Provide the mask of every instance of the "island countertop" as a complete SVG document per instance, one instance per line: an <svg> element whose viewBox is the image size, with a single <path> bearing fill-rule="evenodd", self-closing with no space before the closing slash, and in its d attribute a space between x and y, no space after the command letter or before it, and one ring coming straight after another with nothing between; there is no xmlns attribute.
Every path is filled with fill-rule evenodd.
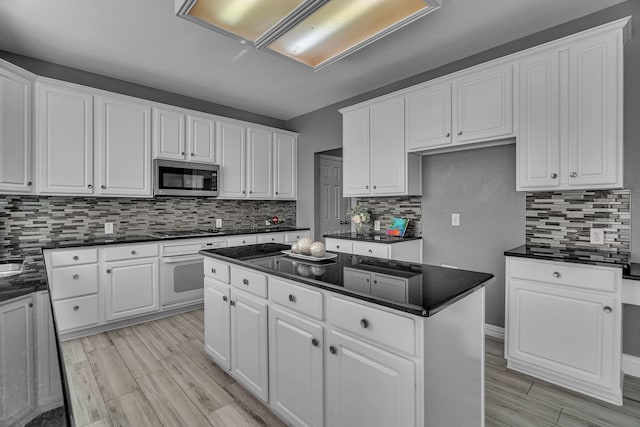
<svg viewBox="0 0 640 427"><path fill-rule="evenodd" d="M414 264L385 259L340 253L333 259L314 262L290 257L280 251L289 250L291 246L275 243L203 250L201 254L224 261L302 283L308 285L328 290L423 317L431 316L487 284L495 276L491 274L422 264ZM407 288L400 298L391 299L388 294L377 293L373 285L368 291L360 286L353 280L359 274L376 274L381 280L385 278L398 279L407 282Z"/></svg>

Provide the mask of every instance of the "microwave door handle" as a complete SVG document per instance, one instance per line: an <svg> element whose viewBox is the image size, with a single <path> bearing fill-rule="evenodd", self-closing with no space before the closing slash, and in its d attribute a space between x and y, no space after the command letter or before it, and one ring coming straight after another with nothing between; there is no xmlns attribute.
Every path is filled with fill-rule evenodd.
<svg viewBox="0 0 640 427"><path fill-rule="evenodd" d="M204 259L204 256L194 256L186 257L176 256L172 256L170 257L166 257L162 259L162 263L170 264L184 262L199 261Z"/></svg>

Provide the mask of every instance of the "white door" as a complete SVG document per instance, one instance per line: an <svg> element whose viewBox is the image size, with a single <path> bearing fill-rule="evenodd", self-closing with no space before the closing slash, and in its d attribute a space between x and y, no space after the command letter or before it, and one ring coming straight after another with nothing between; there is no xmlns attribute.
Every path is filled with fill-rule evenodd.
<svg viewBox="0 0 640 427"><path fill-rule="evenodd" d="M324 389L323 384L323 329L321 325L289 313L277 307L272 307L269 314L270 372L270 388L271 402L288 421L297 426L323 426L324 401L323 396Z"/></svg>
<svg viewBox="0 0 640 427"><path fill-rule="evenodd" d="M0 68L0 192L11 192L28 193L32 192L31 163L31 132L32 126L31 103L31 84L29 80L7 70Z"/></svg>
<svg viewBox="0 0 640 427"><path fill-rule="evenodd" d="M452 111L451 98L452 86L451 81L423 88L406 96L407 120L407 150L417 150L448 145L452 143L451 126Z"/></svg>
<svg viewBox="0 0 640 427"><path fill-rule="evenodd" d="M153 146L154 158L174 160L183 160L186 158L185 147L185 115L176 111L154 108L153 113L154 130L153 137Z"/></svg>
<svg viewBox="0 0 640 427"><path fill-rule="evenodd" d="M343 113L343 195L346 197L364 195L370 195L370 129L369 108L365 107L360 109L350 111Z"/></svg>
<svg viewBox="0 0 640 427"><path fill-rule="evenodd" d="M518 188L542 188L559 186L561 177L560 158L560 55L556 49L544 53L523 58L520 63L520 123L518 139L516 143L518 168Z"/></svg>
<svg viewBox="0 0 640 427"><path fill-rule="evenodd" d="M320 235L342 233L348 232L350 228L350 220L345 216L347 208L348 199L343 198L343 162L338 159L334 159L320 156L319 161L319 169L320 177L319 181L320 201Z"/></svg>
<svg viewBox="0 0 640 427"><path fill-rule="evenodd" d="M207 117L194 115L188 115L187 139L189 148L188 155L188 159L195 162L214 163L215 159L215 120Z"/></svg>
<svg viewBox="0 0 640 427"><path fill-rule="evenodd" d="M35 147L38 183L38 192L45 194L74 194L78 195L94 193L94 166L93 95L71 89L51 85L37 84L37 109L36 113L37 133L37 142Z"/></svg>
<svg viewBox="0 0 640 427"><path fill-rule="evenodd" d="M29 296L0 305L0 391L0 425L12 425L15 420L23 416L34 407L34 378L33 343L34 337L32 308L33 304L32 296Z"/></svg>
<svg viewBox="0 0 640 427"><path fill-rule="evenodd" d="M110 321L153 312L159 310L158 258L148 258L129 261L113 262L107 263L101 276L105 287L105 298L106 320Z"/></svg>
<svg viewBox="0 0 640 427"><path fill-rule="evenodd" d="M343 270L344 283L344 287L347 289L365 294L371 294L371 273L365 271L344 267Z"/></svg>
<svg viewBox="0 0 640 427"><path fill-rule="evenodd" d="M492 68L482 72L475 72L471 75L456 81L457 121L454 125L457 142L461 143L474 140L489 139L512 134L513 130L513 91L512 82L513 67L510 63Z"/></svg>
<svg viewBox="0 0 640 427"><path fill-rule="evenodd" d="M371 180L373 194L400 194L406 192L406 181L407 157L405 143L405 121L404 98L400 97L380 102L371 106Z"/></svg>
<svg viewBox="0 0 640 427"><path fill-rule="evenodd" d="M152 196L151 177L151 124L150 120L151 110L146 104L134 102L119 98L105 96L97 98L96 128L97 165L100 179L100 186L97 190L102 195L127 196Z"/></svg>
<svg viewBox="0 0 640 427"><path fill-rule="evenodd" d="M219 191L221 197L236 198L242 198L246 197L246 188L245 181L246 177L245 166L246 157L245 150L245 127L234 123L226 122L217 122L216 147L216 158L220 166L220 176Z"/></svg>
<svg viewBox="0 0 640 427"><path fill-rule="evenodd" d="M415 385L415 367L414 363L371 345L349 337L336 331L332 331L325 345L329 351L327 355L327 404L328 424L333 426L402 427L408 426L415 427L416 396Z"/></svg>
<svg viewBox="0 0 640 427"><path fill-rule="evenodd" d="M273 188L272 184L273 178L273 155L272 132L264 129L248 127L247 132L247 161L246 165L247 171L247 198L264 199L268 199L273 197Z"/></svg>
<svg viewBox="0 0 640 427"><path fill-rule="evenodd" d="M617 164L622 161L622 135L618 133L619 127L617 122L623 108L623 102L620 92L622 81L622 72L619 68L621 51L619 47L618 32L572 44L569 49L569 118L568 122L569 148L569 184L588 188L589 184L609 185L618 183L622 187L622 166Z"/></svg>
<svg viewBox="0 0 640 427"><path fill-rule="evenodd" d="M205 329L205 350L215 361L220 366L227 370L231 370L230 348L231 344L230 305L230 287L227 285L219 284L215 280L205 277L204 309L205 317L204 325Z"/></svg>
<svg viewBox="0 0 640 427"><path fill-rule="evenodd" d="M297 137L293 135L274 132L274 198L279 199L296 199L297 195Z"/></svg>
<svg viewBox="0 0 640 427"><path fill-rule="evenodd" d="M268 324L267 301L262 299L252 297L245 293L231 289L231 369L235 378L260 399L264 402L268 402L268 338L267 334Z"/></svg>
<svg viewBox="0 0 640 427"><path fill-rule="evenodd" d="M36 382L38 407L54 407L63 404L63 395L58 356L56 337L56 333L54 329L50 299L48 292L44 291L36 294L37 295L34 299L36 343L37 349L35 353L37 360L37 378Z"/></svg>
<svg viewBox="0 0 640 427"><path fill-rule="evenodd" d="M508 285L507 340L507 358L542 368L546 371L554 372L561 377L570 378L612 389L615 378L619 381L620 365L620 348L616 349L615 331L621 327L620 318L614 297L547 286L539 283L528 283L511 279Z"/></svg>

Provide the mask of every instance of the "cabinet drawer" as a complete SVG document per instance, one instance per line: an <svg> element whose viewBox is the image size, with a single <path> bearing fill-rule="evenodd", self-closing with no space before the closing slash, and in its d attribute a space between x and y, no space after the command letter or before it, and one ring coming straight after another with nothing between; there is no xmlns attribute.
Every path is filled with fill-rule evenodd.
<svg viewBox="0 0 640 427"><path fill-rule="evenodd" d="M97 249L79 249L75 250L56 250L51 253L51 263L53 267L93 263L97 263Z"/></svg>
<svg viewBox="0 0 640 427"><path fill-rule="evenodd" d="M212 278L224 283L230 283L229 265L211 258L205 257L204 260L204 273L206 277Z"/></svg>
<svg viewBox="0 0 640 427"><path fill-rule="evenodd" d="M353 242L353 254L367 256L382 258L389 258L389 246L385 244L366 243L358 242Z"/></svg>
<svg viewBox="0 0 640 427"><path fill-rule="evenodd" d="M157 257L159 253L158 244L153 244L151 245L121 246L106 248L104 250L105 261L109 261L128 260L149 257Z"/></svg>
<svg viewBox="0 0 640 427"><path fill-rule="evenodd" d="M533 281L537 281L554 284L606 292L616 292L617 276L621 277L622 269L618 273L612 268L601 268L585 265L575 266L557 262L535 261L522 259L510 258L509 263L509 276L514 278Z"/></svg>
<svg viewBox="0 0 640 427"><path fill-rule="evenodd" d="M342 329L362 338L378 343L411 355L415 354L415 321L411 318L363 305L335 297L331 297L328 318L330 322L338 328Z"/></svg>
<svg viewBox="0 0 640 427"><path fill-rule="evenodd" d="M57 326L61 332L69 330L91 326L98 323L98 295L91 295L54 302L55 313Z"/></svg>
<svg viewBox="0 0 640 427"><path fill-rule="evenodd" d="M285 233L285 243L297 243L298 240L302 238L309 238L309 231L307 230L303 230L301 231L297 231L289 232Z"/></svg>
<svg viewBox="0 0 640 427"><path fill-rule="evenodd" d="M278 279L272 277L269 281L269 295L271 300L286 307L299 312L305 315L321 320L323 319L323 297L320 292L309 289Z"/></svg>
<svg viewBox="0 0 640 427"><path fill-rule="evenodd" d="M267 233L269 234L259 235L257 238L258 243L284 243L284 234L280 233Z"/></svg>
<svg viewBox="0 0 640 427"><path fill-rule="evenodd" d="M263 274L234 266L230 266L231 285L242 290L264 298L267 298L267 276Z"/></svg>
<svg viewBox="0 0 640 427"><path fill-rule="evenodd" d="M51 294L54 300L64 299L74 297L96 293L98 290L98 264L88 264L79 266L61 267L53 269L52 274Z"/></svg>
<svg viewBox="0 0 640 427"><path fill-rule="evenodd" d="M253 235L249 236L247 236L231 237L227 239L227 245L228 247L237 246L249 245L253 244L257 244L257 236Z"/></svg>
<svg viewBox="0 0 640 427"><path fill-rule="evenodd" d="M327 251L347 253L353 253L353 242L347 240L343 240L327 238L325 245Z"/></svg>

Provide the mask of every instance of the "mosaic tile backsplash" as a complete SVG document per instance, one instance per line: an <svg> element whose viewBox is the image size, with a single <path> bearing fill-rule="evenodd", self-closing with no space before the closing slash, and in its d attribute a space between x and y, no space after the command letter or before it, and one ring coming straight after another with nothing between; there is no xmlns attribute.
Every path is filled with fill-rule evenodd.
<svg viewBox="0 0 640 427"><path fill-rule="evenodd" d="M377 198L357 198L356 203L369 207L371 214L371 224L369 224L370 229L373 229L373 221L378 219L381 223L381 230L384 231L391 222L392 217L398 217L407 218L410 220L407 228L406 235L415 236L422 236L422 202L420 196L413 197Z"/></svg>
<svg viewBox="0 0 640 427"><path fill-rule="evenodd" d="M631 240L630 207L630 190L600 190L594 191L551 192L527 193L526 200L526 245L573 249L595 250L629 257ZM590 231L592 227L604 229L605 241L604 245L591 245L590 240Z"/></svg>
<svg viewBox="0 0 640 427"><path fill-rule="evenodd" d="M25 258L25 273L22 277L44 278L44 266L40 250L42 245L52 242L83 239L104 236L104 222L113 222L115 235L139 235L151 231L203 228L213 228L216 218L223 218L223 230L264 226L265 220L275 215L284 220L286 225L295 226L296 218L296 201L256 201L222 200L209 198L159 197L152 199L100 198L18 196L1 195L0 200L0 259L13 256Z"/></svg>

